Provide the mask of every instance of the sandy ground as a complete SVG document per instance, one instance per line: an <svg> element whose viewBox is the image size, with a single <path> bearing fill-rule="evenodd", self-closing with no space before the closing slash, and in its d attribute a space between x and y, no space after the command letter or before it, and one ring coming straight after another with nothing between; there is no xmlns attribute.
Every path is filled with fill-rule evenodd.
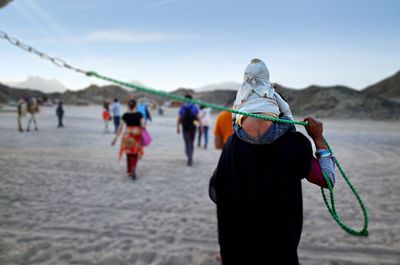
<svg viewBox="0 0 400 265"><path fill-rule="evenodd" d="M0 113L0 264L45 264L162 265L216 265L213 256L218 249L215 207L208 197L208 181L219 157L219 152L212 148L195 150L195 161L192 169L186 166L183 150L183 140L175 132L175 110L168 110L165 117L156 116L148 128L154 139L138 168L139 180L133 181L125 176L125 161L117 162L117 148L109 146L113 135L103 133L99 107L72 107L66 106L65 129L57 129L54 109L44 108L38 119L40 131L28 133L17 133L15 113ZM375 264L400 265L400 123L361 121L325 121L325 135L352 181L358 189L369 211L370 222L368 238L350 236L340 229L330 216L324 205L319 188L303 181L304 205L304 226L299 252L300 260L303 265ZM345 221L355 227L361 227L363 219L355 199L341 178L336 187L337 207Z"/></svg>

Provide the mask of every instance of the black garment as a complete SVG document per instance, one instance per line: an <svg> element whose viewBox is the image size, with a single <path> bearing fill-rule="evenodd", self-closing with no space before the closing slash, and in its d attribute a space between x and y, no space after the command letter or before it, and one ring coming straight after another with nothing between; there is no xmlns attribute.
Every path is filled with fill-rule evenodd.
<svg viewBox="0 0 400 265"><path fill-rule="evenodd" d="M138 112L130 112L123 114L122 118L124 122L125 122L127 126L139 126L141 125L140 121L143 117L142 113Z"/></svg>
<svg viewBox="0 0 400 265"><path fill-rule="evenodd" d="M224 265L238 264L265 265L269 264L290 265L298 265L297 249L301 234L303 217L301 180L309 174L312 155L311 143L304 135L298 132L288 132L272 143L261 145L253 145L240 140L234 133L225 145L211 183L216 193L219 240L222 260ZM214 193L211 188L210 194Z"/></svg>

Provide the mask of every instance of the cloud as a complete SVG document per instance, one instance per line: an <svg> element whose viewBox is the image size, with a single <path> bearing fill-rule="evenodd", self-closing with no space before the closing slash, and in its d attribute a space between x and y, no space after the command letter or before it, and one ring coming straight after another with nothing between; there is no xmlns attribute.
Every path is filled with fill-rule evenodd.
<svg viewBox="0 0 400 265"><path fill-rule="evenodd" d="M194 36L187 34L173 34L157 32L137 32L125 30L102 30L100 31L96 31L88 34L87 36L83 37L83 41L94 42L122 43L146 43L167 42L177 40L188 39Z"/></svg>
<svg viewBox="0 0 400 265"><path fill-rule="evenodd" d="M160 0L162 1L158 1L148 6L148 8L156 8L162 6L163 6L174 3L176 1L174 0Z"/></svg>
<svg viewBox="0 0 400 265"><path fill-rule="evenodd" d="M37 76L29 76L25 81L13 82L7 82L7 84L15 87L22 88L26 88L39 90L47 93L52 92L63 92L67 90L68 88L64 86L61 82L55 79L47 79Z"/></svg>

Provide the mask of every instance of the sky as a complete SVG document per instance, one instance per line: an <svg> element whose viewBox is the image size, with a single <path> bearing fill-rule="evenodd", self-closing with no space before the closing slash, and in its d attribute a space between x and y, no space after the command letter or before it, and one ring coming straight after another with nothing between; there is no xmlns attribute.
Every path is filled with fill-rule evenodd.
<svg viewBox="0 0 400 265"><path fill-rule="evenodd" d="M72 65L85 70L94 70L105 75L125 81L138 81L149 87L169 91L181 87L194 88L221 82L241 82L244 68L252 58L259 58L265 61L269 69L271 81L293 88L302 88L314 84L326 86L335 85L345 85L358 90L400 71L400 0L285 0L278 1L224 0L73 0L65 1L43 0L14 0L0 11L0 30L50 55L61 58ZM48 79L56 79L72 90L81 89L92 83L101 84L105 83L55 66L48 62L15 47L0 38L0 82L14 82L26 80L30 76L38 76Z"/></svg>

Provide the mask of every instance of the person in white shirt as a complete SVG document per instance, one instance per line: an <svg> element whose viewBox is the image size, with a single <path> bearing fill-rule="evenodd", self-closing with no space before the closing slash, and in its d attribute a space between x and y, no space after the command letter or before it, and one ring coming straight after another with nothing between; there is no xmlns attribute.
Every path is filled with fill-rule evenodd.
<svg viewBox="0 0 400 265"><path fill-rule="evenodd" d="M201 145L201 139L203 135L204 137L204 149L206 149L208 144L208 133L211 117L211 109L203 106L202 107L201 105L199 114L200 124L198 127L198 133L199 131L198 138L198 147L202 146Z"/></svg>
<svg viewBox="0 0 400 265"><path fill-rule="evenodd" d="M119 102L118 98L115 98L113 104L111 106L111 113L113 117L114 127L115 128L114 132L116 133L118 128L120 124L121 114L121 106Z"/></svg>

